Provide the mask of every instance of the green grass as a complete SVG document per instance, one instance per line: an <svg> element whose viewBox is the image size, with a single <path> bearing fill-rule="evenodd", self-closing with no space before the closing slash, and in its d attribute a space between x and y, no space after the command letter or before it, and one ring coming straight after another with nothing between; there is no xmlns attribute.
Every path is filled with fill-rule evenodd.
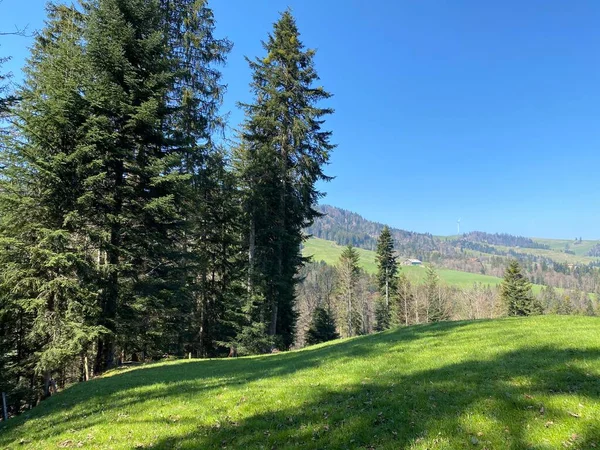
<svg viewBox="0 0 600 450"><path fill-rule="evenodd" d="M338 341L300 351L268 356L222 360L194 360L153 364L72 386L22 416L10 420L0 431L0 448L19 449L85 448L102 449L131 449L135 448L178 449L478 449L593 449L600 445L600 318L547 316L541 317L414 326L360 338Z"/></svg>

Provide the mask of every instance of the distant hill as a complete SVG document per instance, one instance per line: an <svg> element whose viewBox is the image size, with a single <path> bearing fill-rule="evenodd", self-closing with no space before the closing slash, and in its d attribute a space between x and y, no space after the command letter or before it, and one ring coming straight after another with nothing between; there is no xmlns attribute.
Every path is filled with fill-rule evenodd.
<svg viewBox="0 0 600 450"><path fill-rule="evenodd" d="M502 280L500 277L449 269L439 268L438 274L443 282L450 286L461 288L472 288L474 283L479 283L483 285L496 286L500 284ZM318 238L311 238L303 246L303 256L310 257L316 262L322 261L330 265L336 265L344 248L336 243ZM377 269L375 251L357 248L360 257L359 266L368 273L375 274ZM426 271L423 266L401 266L400 270L413 282L419 284L424 280ZM534 284L532 288L535 293L540 293L542 286Z"/></svg>
<svg viewBox="0 0 600 450"><path fill-rule="evenodd" d="M474 231L461 235L460 239L465 241L487 243L487 244L514 247L542 249L550 249L549 245L534 241L530 238L520 236L516 236L504 233L497 233L493 234L479 231Z"/></svg>
<svg viewBox="0 0 600 450"><path fill-rule="evenodd" d="M313 226L306 229L307 233L319 238L335 242L340 245L350 245L369 250L375 250L377 239L383 228L384 224L368 220L356 213L328 205L321 205L317 208L324 216L316 220ZM430 234L413 232L391 227L391 231L395 241L397 250L403 255L415 257L421 259L425 258L428 253L434 251L441 251L446 245L442 240Z"/></svg>
<svg viewBox="0 0 600 450"><path fill-rule="evenodd" d="M439 267L477 274L501 277L509 259L519 260L530 280L536 284L593 292L600 291L600 274L597 269L600 265L600 241L592 241L579 239L568 240L531 238L503 233L491 233L475 231L456 236L434 236L428 233L413 232L390 226L396 249L401 258L416 258L426 262L434 263ZM359 214L329 205L319 205L318 209L324 216L315 220L315 224L306 230L308 234L344 246L349 244L367 250L375 250L376 242L384 224L366 219Z"/></svg>

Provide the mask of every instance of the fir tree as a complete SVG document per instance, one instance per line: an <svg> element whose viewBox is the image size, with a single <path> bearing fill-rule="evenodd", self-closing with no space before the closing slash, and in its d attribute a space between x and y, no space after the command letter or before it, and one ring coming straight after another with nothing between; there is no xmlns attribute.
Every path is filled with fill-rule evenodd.
<svg viewBox="0 0 600 450"><path fill-rule="evenodd" d="M357 292L357 286L360 274L359 261L359 253L350 245L345 248L340 256L338 267L338 299L340 315L340 324L344 324L346 336L350 337L360 333L362 326L362 313L358 305Z"/></svg>
<svg viewBox="0 0 600 450"><path fill-rule="evenodd" d="M398 279L397 286L397 294L392 304L391 313L391 325L409 325L411 318L411 314L414 308L414 298L413 289L410 281L406 275L403 272Z"/></svg>
<svg viewBox="0 0 600 450"><path fill-rule="evenodd" d="M382 302L378 303L376 313L378 331L389 328L390 322L390 299L396 295L398 265L394 253L394 245L392 236L388 227L385 225L378 239L376 253L377 251L377 267L378 265L377 277L379 292L383 300Z"/></svg>
<svg viewBox="0 0 600 450"><path fill-rule="evenodd" d="M427 306L427 316L428 322L437 322L450 319L449 309L441 287L439 277L436 270L432 265L428 265L424 284Z"/></svg>
<svg viewBox="0 0 600 450"><path fill-rule="evenodd" d="M375 306L375 325L374 330L379 332L390 328L391 322L391 315L390 308L385 302L385 298L377 298Z"/></svg>
<svg viewBox="0 0 600 450"><path fill-rule="evenodd" d="M509 316L527 316L539 312L536 302L531 291L531 284L523 275L518 261L512 260L506 269L503 281L501 285L501 298L505 306L507 312Z"/></svg>
<svg viewBox="0 0 600 450"><path fill-rule="evenodd" d="M17 376L27 376L33 380L32 386L36 388L42 376L44 392L48 393L50 376L69 363L86 355L92 344L106 329L97 325L98 314L95 264L88 250L89 242L78 228L76 200L87 189L79 172L81 161L81 147L85 141L82 127L90 113L89 106L81 94L84 82L85 62L82 46L84 19L80 12L65 6L49 6L47 26L37 37L25 70L26 78L23 88L17 93L21 100L16 110L13 133L19 136L3 154L4 162L0 190L0 265L4 268L0 288L10 306L8 310L18 322L15 361L22 361Z"/></svg>
<svg viewBox="0 0 600 450"><path fill-rule="evenodd" d="M313 313L313 317L306 335L306 341L307 345L312 345L332 340L339 338L332 313L329 309L322 307L317 307Z"/></svg>
<svg viewBox="0 0 600 450"><path fill-rule="evenodd" d="M239 236L241 232L239 202L236 181L228 167L228 154L214 141L214 136L223 130L224 122L218 111L225 90L219 70L231 48L229 40L216 38L214 16L206 1L188 0L177 0L165 11L169 34L170 59L176 78L169 95L173 112L166 125L171 151L178 155L175 167L189 178L179 195L178 212L182 220L182 226L173 236L185 251L183 272L186 279L186 292L189 296L183 320L190 319L189 335L181 338L187 351L199 356L217 355L220 344L234 337L240 311L241 286L239 280L241 269Z"/></svg>
<svg viewBox="0 0 600 450"><path fill-rule="evenodd" d="M245 189L244 208L248 225L246 234L249 259L249 303L250 321L265 321L268 325L269 335L280 335L287 346L292 343L296 318L294 309L296 274L303 261L300 252L300 245L304 238L302 230L311 224L318 214L314 207L321 194L315 187L316 181L329 179L322 171L334 146L330 142L330 132L322 130L323 119L333 110L318 106L331 95L316 84L318 77L314 67L314 50L306 50L300 40L300 34L291 13L287 10L274 25L274 30L263 45L267 56L249 62L252 73L251 89L255 99L253 103L243 105L246 115L239 155L240 180Z"/></svg>

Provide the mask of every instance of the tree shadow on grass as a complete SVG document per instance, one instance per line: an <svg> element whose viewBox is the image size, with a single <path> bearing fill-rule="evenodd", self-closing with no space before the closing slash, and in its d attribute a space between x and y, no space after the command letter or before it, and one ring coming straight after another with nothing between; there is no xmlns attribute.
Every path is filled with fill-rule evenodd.
<svg viewBox="0 0 600 450"><path fill-rule="evenodd" d="M91 380L86 383L79 383L48 399L32 410L0 426L0 447L7 445L19 436L19 428L29 420L38 419L43 426L35 430L38 439L46 439L61 435L70 430L84 430L106 421L106 415L117 417L120 412L136 404L158 399L177 399L202 391L209 393L228 387L241 386L254 381L286 376L315 368L332 359L337 361L352 360L385 351L391 344L400 345L405 342L414 342L420 339L431 339L465 326L475 324L472 322L445 322L441 324L414 326L376 335L344 340L305 350L247 358L202 360L187 360L164 364L151 364L130 370L117 371L109 376ZM67 419L57 422L55 417L59 414ZM162 384L161 389L147 389L157 384Z"/></svg>
<svg viewBox="0 0 600 450"><path fill-rule="evenodd" d="M557 440L573 448L590 448L600 441L598 428L593 420L574 406L559 404L564 393L599 404L600 382L580 367L583 360L593 364L596 372L600 364L600 351L559 349L550 347L531 348L502 354L490 359L475 359L406 375L391 370L357 384L346 384L334 389L309 385L305 393L284 404L236 414L235 407L223 405L216 413L218 420L209 422L200 417L134 419L127 416L128 408L157 401L177 406L198 395L217 398L224 389L240 389L249 383L279 377L279 384L302 372L335 361L336 365L377 354L402 351L403 343L410 342L412 346L438 345L447 333L452 332L453 343L473 338L473 333L461 335L463 326L478 327L475 331L493 332L494 323L478 322L448 322L435 325L412 327L323 346L314 349L269 356L231 360L196 360L140 368L75 386L43 403L31 413L30 419L37 419L35 438L49 440L72 432L84 433L95 426L115 420L125 427L142 424L149 432L162 426L160 436L147 446L154 448L360 448L509 448L555 449ZM24 435L19 428L28 418L21 417L10 421L0 437L0 448L14 443ZM543 433L549 434L547 446L544 441ZM290 386L290 397L295 388Z"/></svg>
<svg viewBox="0 0 600 450"><path fill-rule="evenodd" d="M580 367L582 361L599 363L600 351L579 351L541 347L507 353L493 360L472 360L403 377L385 375L371 382L352 385L342 390L322 392L300 407L278 408L274 405L271 411L255 415L238 422L225 417L213 424L189 424L195 430L185 435L165 438L148 446L154 449L266 448L271 449L302 448L318 449L373 448L425 448L552 449L561 447L584 449L600 448L600 419L592 415L599 412L600 382L596 374L588 373Z"/></svg>

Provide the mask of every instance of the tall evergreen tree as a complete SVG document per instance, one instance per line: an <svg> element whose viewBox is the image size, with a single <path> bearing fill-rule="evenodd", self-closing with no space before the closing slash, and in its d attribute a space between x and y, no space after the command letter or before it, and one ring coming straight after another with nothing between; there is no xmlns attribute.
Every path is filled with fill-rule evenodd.
<svg viewBox="0 0 600 450"><path fill-rule="evenodd" d="M390 315L390 299L396 295L398 265L396 256L394 253L394 247L393 238L388 227L384 225L377 242L377 277L379 292L383 302L378 303L377 316L378 329L381 330L389 328L391 316Z"/></svg>
<svg viewBox="0 0 600 450"><path fill-rule="evenodd" d="M509 263L505 273L501 286L500 291L501 298L505 306L508 316L527 316L535 313L539 313L540 309L531 291L531 284L523 275L518 261L514 260Z"/></svg>
<svg viewBox="0 0 600 450"><path fill-rule="evenodd" d="M133 0L98 0L90 4L86 37L89 62L95 80L86 93L95 110L87 124L89 137L88 194L80 202L84 207L84 224L98 247L104 282L101 299L103 325L112 332L98 343L97 370L111 366L117 343L123 352L140 352L144 355L160 355L166 351L181 353L187 343L202 356L216 339L207 337L207 329L213 330L224 300L225 283L229 283L231 253L236 248L226 240L236 232L228 226L232 217L232 183L225 169L225 159L210 137L222 124L217 112L223 89L215 64L223 62L231 44L213 37L214 21L205 1L175 0L168 2ZM180 324L192 317L197 332L183 336Z"/></svg>
<svg viewBox="0 0 600 450"><path fill-rule="evenodd" d="M427 271L424 284L426 298L427 312L427 318L429 322L437 322L445 320L448 320L450 315L448 305L440 284L439 276L433 265L428 265L426 269Z"/></svg>
<svg viewBox="0 0 600 450"><path fill-rule="evenodd" d="M393 325L402 325L400 324L408 325L412 320L412 316L411 314L415 308L414 295L412 285L406 274L402 273L398 279L397 286L397 294L392 304L391 313L392 318L390 323Z"/></svg>
<svg viewBox="0 0 600 450"><path fill-rule="evenodd" d="M359 255L355 248L350 245L345 248L340 256L338 267L338 310L340 314L339 320L341 329L344 329L346 337L350 337L359 334L362 328L362 313L357 296L357 287L360 275L359 260Z"/></svg>
<svg viewBox="0 0 600 450"><path fill-rule="evenodd" d="M319 80L314 65L315 50L305 49L300 40L300 34L290 11L285 11L274 25L274 29L263 46L267 55L249 62L252 73L251 89L255 98L253 103L243 105L246 115L239 155L239 176L245 189L244 206L247 223L247 247L249 258L248 288L249 294L249 322L267 322L269 335L279 335L286 346L292 343L296 318L294 309L296 274L303 261L299 251L303 238L302 230L311 224L318 214L313 207L322 194L315 188L316 181L329 179L322 171L334 146L330 142L330 132L322 130L323 119L333 111L319 105L331 95L315 83Z"/></svg>
<svg viewBox="0 0 600 450"><path fill-rule="evenodd" d="M216 65L222 63L231 44L213 37L214 19L205 1L92 0L79 9L51 5L47 26L37 39L28 65L14 132L19 138L18 143L2 153L0 181L0 259L3 270L0 275L0 346L6 349L16 379L30 379L33 371L48 382L52 373L81 358L82 371L91 350L96 354L95 373L113 365L116 352L158 356L166 352L194 351L202 356L214 350L217 341L235 332L231 311L238 307L239 232L235 181L227 167L227 157L211 138L223 126L217 112L224 91Z"/></svg>
<svg viewBox="0 0 600 450"><path fill-rule="evenodd" d="M190 177L180 196L178 204L183 226L174 237L185 251L183 271L186 278L186 292L191 303L184 308L191 320L189 336L183 338L187 350L198 356L214 355L218 350L220 342L230 340L234 334L240 306L240 242L239 199L234 177L229 169L228 155L214 140L215 134L222 132L224 123L219 111L225 87L221 80L219 65L223 64L232 44L228 40L215 38L215 18L206 1L191 0L175 0L165 11L169 34L170 61L177 75L169 96L174 111L166 124L166 132L169 137L171 149L179 154L178 170Z"/></svg>
<svg viewBox="0 0 600 450"><path fill-rule="evenodd" d="M82 48L84 17L74 8L63 6L49 6L46 28L37 36L25 72L25 84L17 95L22 99L15 112L18 117L11 132L18 137L3 153L3 170L0 176L0 266L4 267L0 284L3 300L12 306L8 308L16 321L14 361L20 361L17 378L30 377L33 390L37 388L42 376L44 391L47 395L51 374L64 368L66 364L86 355L94 341L105 331L96 321L99 312L96 306L97 291L94 284L96 273L93 260L88 250L89 242L77 227L76 200L86 189L79 172L84 135L82 128L91 111L81 94L84 80L85 60Z"/></svg>

